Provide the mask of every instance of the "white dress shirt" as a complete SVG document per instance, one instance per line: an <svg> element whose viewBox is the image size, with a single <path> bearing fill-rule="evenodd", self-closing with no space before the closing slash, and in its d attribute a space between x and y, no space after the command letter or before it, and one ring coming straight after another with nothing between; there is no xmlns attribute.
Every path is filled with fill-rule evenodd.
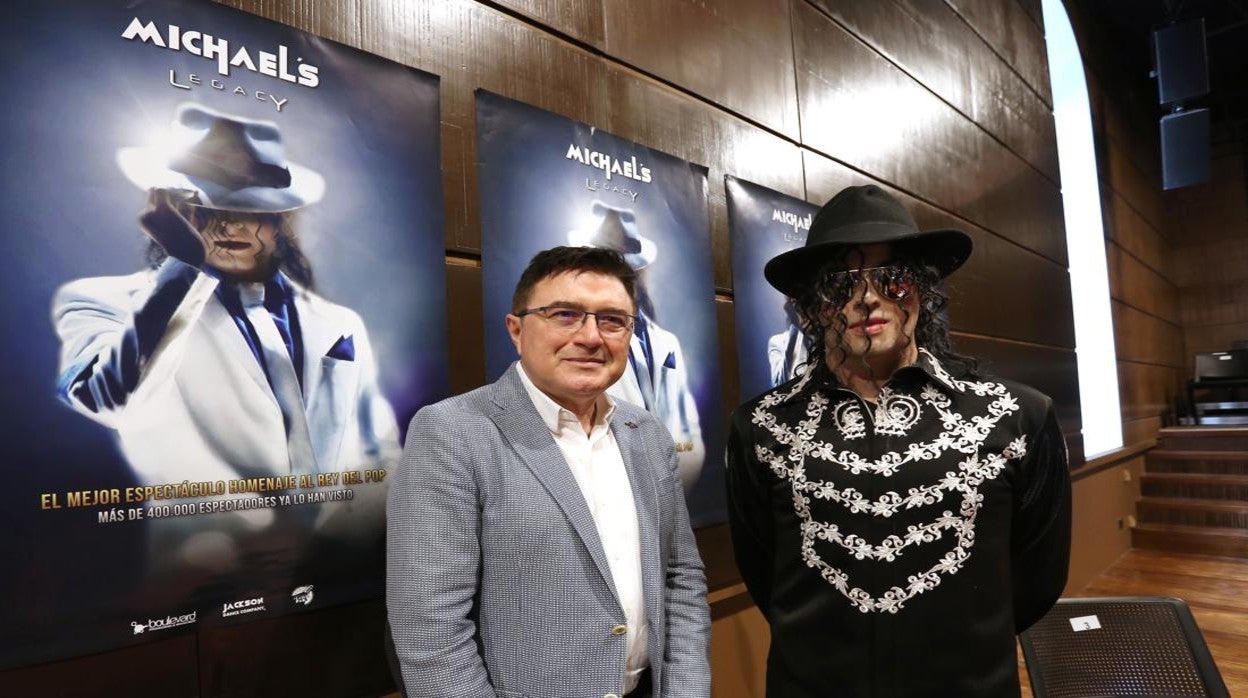
<svg viewBox="0 0 1248 698"><path fill-rule="evenodd" d="M631 484L609 422L615 408L614 402L604 393L596 403L596 418L587 436L576 414L560 406L533 384L521 365L517 364L517 371L525 388L563 455L584 496L595 523L627 623L627 647L624 692L630 692L637 686L639 675L648 665L648 629L642 583L639 528Z"/></svg>

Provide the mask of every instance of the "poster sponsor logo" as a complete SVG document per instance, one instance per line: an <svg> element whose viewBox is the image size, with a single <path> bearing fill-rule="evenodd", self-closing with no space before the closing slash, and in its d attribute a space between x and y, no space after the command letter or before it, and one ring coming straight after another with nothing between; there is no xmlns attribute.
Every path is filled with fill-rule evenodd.
<svg viewBox="0 0 1248 698"><path fill-rule="evenodd" d="M609 180L615 175L621 176L647 183L652 181L651 169L639 161L635 157L631 157L627 160L620 160L607 154L571 143L565 155L565 159L572 160L588 166L591 166L603 171L606 179Z"/></svg>
<svg viewBox="0 0 1248 698"><path fill-rule="evenodd" d="M257 612L261 612L266 610L263 596L250 599L246 599L232 602L223 603L222 617L228 617Z"/></svg>
<svg viewBox="0 0 1248 698"><path fill-rule="evenodd" d="M295 588L292 592L292 599L296 604L305 605L310 605L314 597L314 588L312 584Z"/></svg>
<svg viewBox="0 0 1248 698"><path fill-rule="evenodd" d="M244 68L252 72L277 78L284 81L314 88L319 85L319 68L296 56L292 62L288 46L278 45L276 53L265 51L250 51L245 47L233 48L228 40L195 30L182 28L172 24L162 28L150 21L146 22L135 16L120 36L125 40L148 43L165 49L187 53L217 62L217 72L223 76L229 76L233 68Z"/></svg>
<svg viewBox="0 0 1248 698"><path fill-rule="evenodd" d="M146 632L153 632L195 623L197 619L197 611L178 616L168 616L164 619L149 619L144 623L136 621L131 622L132 630L135 635L142 634Z"/></svg>

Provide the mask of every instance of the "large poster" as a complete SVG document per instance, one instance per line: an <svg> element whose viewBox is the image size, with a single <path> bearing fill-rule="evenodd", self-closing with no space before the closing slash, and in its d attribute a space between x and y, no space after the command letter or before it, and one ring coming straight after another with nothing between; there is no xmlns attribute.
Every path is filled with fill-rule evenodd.
<svg viewBox="0 0 1248 698"><path fill-rule="evenodd" d="M477 91L477 116L487 373L493 381L518 357L503 325L519 275L535 253L557 245L600 246L619 250L639 275L637 324L630 347L630 366L609 394L648 408L673 435L694 526L724 520L718 354L710 250L706 168L619 138L589 125L484 91Z"/></svg>
<svg viewBox="0 0 1248 698"><path fill-rule="evenodd" d="M69 656L194 630L379 596L384 582L384 498L408 420L418 408L446 394L447 354L437 78L212 2L105 0L48 3L23 0L9 3L0 37L7 98L2 131L5 166L0 250L8 263L0 299L7 328L3 398L5 480L0 667Z"/></svg>
<svg viewBox="0 0 1248 698"><path fill-rule="evenodd" d="M805 368L806 356L805 339L792 304L766 281L763 272L766 262L779 254L804 245L817 206L728 175L725 179L731 235L740 383L742 399L748 399L789 380Z"/></svg>

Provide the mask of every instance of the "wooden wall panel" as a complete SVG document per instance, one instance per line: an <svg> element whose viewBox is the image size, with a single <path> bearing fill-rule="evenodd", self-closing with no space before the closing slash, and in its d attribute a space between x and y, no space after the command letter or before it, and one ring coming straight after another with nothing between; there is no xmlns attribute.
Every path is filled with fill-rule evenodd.
<svg viewBox="0 0 1248 698"><path fill-rule="evenodd" d="M476 253L480 245L475 163L475 124L473 90L479 87L597 126L611 133L709 167L716 283L721 288L731 287L722 176L726 172L799 197L803 192L800 154L796 145L732 115L507 16L467 0L450 0L433 6L405 7L376 22L380 34L373 49L443 76L444 153L454 155L454 161L443 164L448 212L448 249Z"/></svg>
<svg viewBox="0 0 1248 698"><path fill-rule="evenodd" d="M1110 291L1112 297L1175 325L1179 324L1180 318L1178 288L1172 283L1115 244L1107 243L1106 249Z"/></svg>
<svg viewBox="0 0 1248 698"><path fill-rule="evenodd" d="M1118 359L1122 360L1176 367L1184 366L1182 331L1180 327L1115 300L1111 303Z"/></svg>
<svg viewBox="0 0 1248 698"><path fill-rule="evenodd" d="M1002 57L1006 65L1016 71L1045 104L1051 107L1052 101L1045 40L1043 29L1021 4L1007 0L945 0L994 51Z"/></svg>
<svg viewBox="0 0 1248 698"><path fill-rule="evenodd" d="M1099 165L1101 182L1107 184L1122 196L1140 215L1144 220L1156 230L1163 231L1165 223L1160 194L1161 188L1159 176L1154 176L1142 171L1128 155L1126 150L1113 139L1107 139L1104 145L1105 157L1100 159Z"/></svg>
<svg viewBox="0 0 1248 698"><path fill-rule="evenodd" d="M1175 256L1171 245L1153 226L1145 221L1140 215L1121 195L1109 188L1105 188L1102 202L1106 235L1132 256L1174 285L1177 278Z"/></svg>
<svg viewBox="0 0 1248 698"><path fill-rule="evenodd" d="M446 267L448 299L452 300L454 311L450 315L448 339L452 359L450 369L450 389L452 394L460 394L485 384L484 327L482 285L482 276L479 264L474 260L465 260L450 258ZM496 318L499 323L504 322L503 318Z"/></svg>
<svg viewBox="0 0 1248 698"><path fill-rule="evenodd" d="M1175 269L1177 285L1184 288L1202 286L1231 284L1248 279L1248 237L1242 239L1221 241L1178 248L1175 254Z"/></svg>
<svg viewBox="0 0 1248 698"><path fill-rule="evenodd" d="M811 201L825 201L844 187L870 183L878 184L902 200L923 229L952 228L962 229L974 238L975 249L968 263L949 279L950 315L952 326L959 331L1073 348L1074 342L1069 276L1064 267L892 187L886 183L873 180L835 161L812 152L804 151L808 190Z"/></svg>
<svg viewBox="0 0 1248 698"><path fill-rule="evenodd" d="M605 0L606 50L610 55L701 95L723 107L796 140L799 134L796 90L793 78L793 54L789 15L789 0L721 0L711 3L689 0Z"/></svg>
<svg viewBox="0 0 1248 698"><path fill-rule="evenodd" d="M1131 548L1130 519L1135 513L1135 503L1139 497L1139 476L1144 467L1144 458L1138 457L1073 482L1072 541L1070 566L1064 595L1070 595L1082 588L1115 560Z"/></svg>
<svg viewBox="0 0 1248 698"><path fill-rule="evenodd" d="M1227 284L1212 284L1186 287L1180 290L1180 302L1182 323L1185 327L1241 323L1248 323L1248 280Z"/></svg>
<svg viewBox="0 0 1248 698"><path fill-rule="evenodd" d="M765 694L766 661L770 640L770 630L766 620L754 605L747 601L746 608L737 613L714 617L712 624L711 653L711 666L713 679L712 698L763 698Z"/></svg>
<svg viewBox="0 0 1248 698"><path fill-rule="evenodd" d="M1180 392L1182 369L1151 364L1139 363L1124 360L1118 362L1119 391L1122 416L1124 421L1143 419L1164 415L1171 410L1175 397Z"/></svg>
<svg viewBox="0 0 1248 698"><path fill-rule="evenodd" d="M1212 159L1210 181L1206 184L1165 192L1166 224L1176 244L1184 246L1229 240L1242 240L1248 231L1248 184L1245 180L1245 163L1240 153L1233 153Z"/></svg>
<svg viewBox="0 0 1248 698"><path fill-rule="evenodd" d="M1103 131L1105 137L1112 140L1121 153L1131 161L1139 171L1158 181L1161 170L1160 151L1160 138L1155 103L1151 97L1145 106L1150 109L1140 109L1138 102L1121 99L1118 95L1105 92L1098 82L1097 105L1100 121L1098 125ZM1163 194L1159 187L1152 195L1159 197Z"/></svg>
<svg viewBox="0 0 1248 698"><path fill-rule="evenodd" d="M1123 443L1128 446L1147 441L1153 441L1157 439L1159 429L1164 425L1161 416L1155 416L1136 419L1123 420Z"/></svg>
<svg viewBox="0 0 1248 698"><path fill-rule="evenodd" d="M1066 263L1060 193L1055 185L975 125L813 7L799 1L794 4L794 25L803 144L955 213L1058 262Z"/></svg>
<svg viewBox="0 0 1248 698"><path fill-rule="evenodd" d="M493 0L498 4L520 13L556 31L563 33L576 40L601 49L605 47L605 29L603 0Z"/></svg>
<svg viewBox="0 0 1248 698"><path fill-rule="evenodd" d="M1001 61L967 23L945 4L923 0L878 0L874 2L839 2L832 0L814 0L814 4L852 33L963 115L973 121L1054 182L1059 180L1054 124L1050 107L1005 63ZM1035 26L1022 16L1027 26Z"/></svg>
<svg viewBox="0 0 1248 698"><path fill-rule="evenodd" d="M1192 326L1185 328L1185 345L1187 354L1184 365L1190 374L1194 369L1193 354L1202 352L1225 351L1231 349L1234 342L1241 341L1248 341L1248 322L1203 326Z"/></svg>
<svg viewBox="0 0 1248 698"><path fill-rule="evenodd" d="M955 332L953 337L956 350L978 358L985 373L1021 382L1036 388L1053 399L1064 433L1078 434L1081 427L1076 356L1073 350L1039 346Z"/></svg>

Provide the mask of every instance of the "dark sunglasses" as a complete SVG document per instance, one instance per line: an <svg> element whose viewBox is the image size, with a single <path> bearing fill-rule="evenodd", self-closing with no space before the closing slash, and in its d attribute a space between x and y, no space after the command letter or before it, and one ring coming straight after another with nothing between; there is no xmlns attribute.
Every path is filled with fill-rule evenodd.
<svg viewBox="0 0 1248 698"><path fill-rule="evenodd" d="M907 298L914 292L915 280L911 271L898 263L880 266L835 272L831 275L839 282L845 284L851 289L859 289L864 282L869 282L878 293L893 301L901 301Z"/></svg>

